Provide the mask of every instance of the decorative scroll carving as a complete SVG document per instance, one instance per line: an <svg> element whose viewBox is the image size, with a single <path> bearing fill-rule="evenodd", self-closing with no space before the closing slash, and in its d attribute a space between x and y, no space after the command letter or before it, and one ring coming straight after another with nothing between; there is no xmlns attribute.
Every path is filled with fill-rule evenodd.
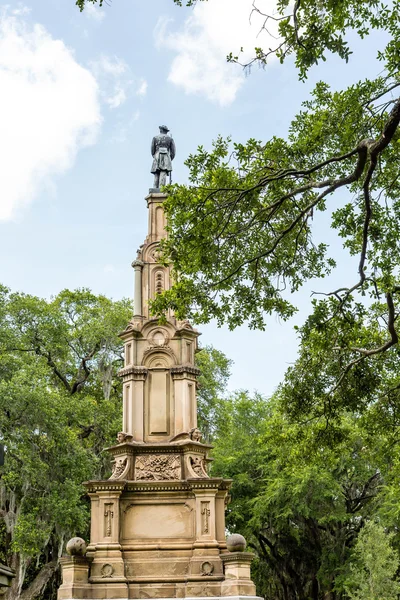
<svg viewBox="0 0 400 600"><path fill-rule="evenodd" d="M208 477L205 467L204 458L201 456L191 456L190 459L190 463L192 471L199 477Z"/></svg>
<svg viewBox="0 0 400 600"><path fill-rule="evenodd" d="M105 534L104 535L109 538L112 534L112 520L114 516L113 507L113 503L106 503L104 506L105 511L104 514L104 530Z"/></svg>
<svg viewBox="0 0 400 600"><path fill-rule="evenodd" d="M199 479L197 478L205 479L205 478L209 479L209 476L206 470L206 461L204 455L194 454L185 454L185 461L186 477L192 479Z"/></svg>
<svg viewBox="0 0 400 600"><path fill-rule="evenodd" d="M136 457L135 470L135 480L148 480L152 481L169 480L177 480L181 479L181 465L180 456L172 454L166 455L150 455L141 455Z"/></svg>
<svg viewBox="0 0 400 600"><path fill-rule="evenodd" d="M210 502L208 501L202 501L201 504L202 527L202 534L209 534L209 518L211 513L210 508Z"/></svg>
<svg viewBox="0 0 400 600"><path fill-rule="evenodd" d="M112 474L110 478L108 479L117 479L121 478L125 474L128 469L128 459L125 455L125 457L119 457L115 458L112 470Z"/></svg>

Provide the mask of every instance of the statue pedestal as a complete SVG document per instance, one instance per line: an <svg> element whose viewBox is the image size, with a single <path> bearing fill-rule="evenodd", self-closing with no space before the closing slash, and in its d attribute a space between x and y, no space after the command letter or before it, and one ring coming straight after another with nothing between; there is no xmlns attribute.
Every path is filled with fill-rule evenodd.
<svg viewBox="0 0 400 600"><path fill-rule="evenodd" d="M255 596L255 587L250 578L250 563L253 555L245 552L228 553L226 546L224 508L231 481L216 478L199 477L184 480L132 481L94 481L86 484L92 503L92 523L91 540L85 557L70 557L62 560L63 583L59 590L58 600L87 599L119 599L242 597L251 598ZM136 461L142 461L142 454L137 454ZM184 453L181 447L181 461L184 462ZM169 455L159 454L159 459Z"/></svg>

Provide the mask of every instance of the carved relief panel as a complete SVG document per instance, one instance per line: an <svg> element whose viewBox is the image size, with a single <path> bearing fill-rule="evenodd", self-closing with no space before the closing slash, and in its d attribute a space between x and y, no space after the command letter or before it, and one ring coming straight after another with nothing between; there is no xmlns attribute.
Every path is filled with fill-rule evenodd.
<svg viewBox="0 0 400 600"><path fill-rule="evenodd" d="M111 537L112 535L112 528L113 524L114 512L113 507L114 509L113 503L105 503L104 506L104 536L107 537Z"/></svg>
<svg viewBox="0 0 400 600"><path fill-rule="evenodd" d="M211 513L210 506L210 502L208 501L202 501L201 504L201 532L204 536L210 533L210 517Z"/></svg>
<svg viewBox="0 0 400 600"><path fill-rule="evenodd" d="M159 455L149 454L137 456L135 462L135 480L139 481L142 480L158 481L167 480L177 480L181 479L181 459L179 455L173 454Z"/></svg>

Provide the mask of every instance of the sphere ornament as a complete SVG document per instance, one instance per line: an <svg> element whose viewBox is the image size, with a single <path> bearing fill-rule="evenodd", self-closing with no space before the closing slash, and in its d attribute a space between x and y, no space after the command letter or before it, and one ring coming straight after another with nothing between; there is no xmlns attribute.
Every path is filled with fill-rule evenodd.
<svg viewBox="0 0 400 600"><path fill-rule="evenodd" d="M86 544L84 540L82 538L78 537L74 537L69 540L66 545L66 549L67 553L71 556L81 556L81 557L85 556L86 552Z"/></svg>
<svg viewBox="0 0 400 600"><path fill-rule="evenodd" d="M233 534L229 536L228 537L226 542L227 544L227 548L229 552L244 552L245 549L247 544L245 538L240 534Z"/></svg>

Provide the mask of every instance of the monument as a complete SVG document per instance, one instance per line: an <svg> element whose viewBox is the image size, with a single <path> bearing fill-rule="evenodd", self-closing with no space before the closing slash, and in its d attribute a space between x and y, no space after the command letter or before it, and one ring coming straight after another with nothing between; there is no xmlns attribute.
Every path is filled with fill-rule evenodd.
<svg viewBox="0 0 400 600"><path fill-rule="evenodd" d="M231 481L209 476L207 470L211 446L203 441L197 426L196 383L199 372L194 363L198 333L188 321L178 321L171 311L166 316L166 322L161 324L149 313L149 301L171 285L170 269L158 262L159 241L166 236L163 203L167 195L160 189L171 169L176 147L165 126L152 142L154 184L146 198L148 210L148 234L132 265L134 269L134 316L120 335L124 343L125 363L119 374L123 382L123 425L116 444L107 449L113 458L112 474L108 480L86 482L86 488L91 500L91 533L87 548L81 538L74 538L66 545L70 556L62 558L63 581L58 593L58 600L129 599L223 597L255 597L255 587L250 578L251 553L244 552L245 542L243 536L235 535L226 541L225 510Z"/></svg>

